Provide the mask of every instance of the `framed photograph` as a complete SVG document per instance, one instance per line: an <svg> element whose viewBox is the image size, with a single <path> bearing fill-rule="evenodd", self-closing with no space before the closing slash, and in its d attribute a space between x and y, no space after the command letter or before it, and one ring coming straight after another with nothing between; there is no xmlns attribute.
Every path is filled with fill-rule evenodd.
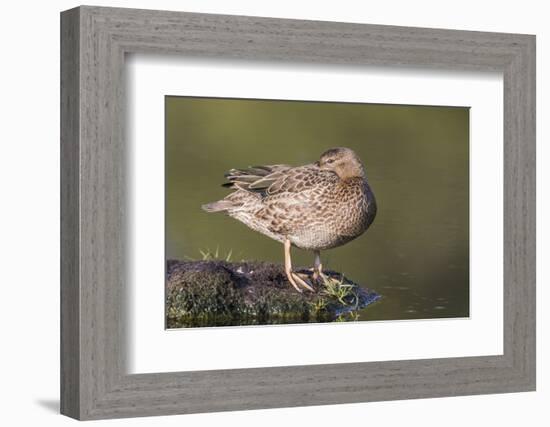
<svg viewBox="0 0 550 427"><path fill-rule="evenodd" d="M61 13L61 201L61 412L81 420L525 391L535 390L535 36L386 26L82 6Z"/></svg>

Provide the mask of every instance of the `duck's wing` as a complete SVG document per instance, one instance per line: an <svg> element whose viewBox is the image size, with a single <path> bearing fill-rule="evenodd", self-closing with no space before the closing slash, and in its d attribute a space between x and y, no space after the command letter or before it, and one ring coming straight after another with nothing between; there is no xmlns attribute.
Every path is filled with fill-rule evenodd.
<svg viewBox="0 0 550 427"><path fill-rule="evenodd" d="M331 172L322 170L314 164L297 167L292 167L285 165L277 165L257 166L245 169L232 169L225 175L229 182L223 185L229 187L235 187L252 192L259 193L265 196L269 195L273 195L284 192L289 192L293 193L300 192L326 181L336 180L337 176Z"/></svg>
<svg viewBox="0 0 550 427"><path fill-rule="evenodd" d="M292 169L291 166L279 164L281 165L267 165L255 166L247 168L237 169L231 169L224 175L228 182L222 184L223 187L234 188L238 188L246 190L251 190L249 187L256 182L261 180L271 175Z"/></svg>

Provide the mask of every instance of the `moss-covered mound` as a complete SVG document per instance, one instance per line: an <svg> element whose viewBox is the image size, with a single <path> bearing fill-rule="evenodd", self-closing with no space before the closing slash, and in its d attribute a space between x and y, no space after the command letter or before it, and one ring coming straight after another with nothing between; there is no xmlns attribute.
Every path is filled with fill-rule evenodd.
<svg viewBox="0 0 550 427"><path fill-rule="evenodd" d="M316 292L305 291L299 294L288 282L282 266L264 262L229 262L216 260L198 261L178 261L172 260L167 262L166 299L167 327L172 328L207 326L219 326L288 323L319 322L354 319L356 310L363 308L380 298L375 292L361 287L334 271L324 271L329 279L314 283ZM306 270L297 270L306 273L311 273Z"/></svg>

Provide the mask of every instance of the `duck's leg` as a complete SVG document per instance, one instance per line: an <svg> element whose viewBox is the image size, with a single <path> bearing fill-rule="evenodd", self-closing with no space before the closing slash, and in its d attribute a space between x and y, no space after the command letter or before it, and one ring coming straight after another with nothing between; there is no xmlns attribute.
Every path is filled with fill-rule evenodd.
<svg viewBox="0 0 550 427"><path fill-rule="evenodd" d="M320 257L320 251L317 250L313 252L315 256L314 261L313 275L313 279L316 280L321 276L322 270L322 265Z"/></svg>
<svg viewBox="0 0 550 427"><path fill-rule="evenodd" d="M315 290L306 282L295 273L292 270L291 256L290 254L291 242L286 238L284 242L285 262L285 272L289 281L292 285L298 292L302 292L298 285L298 284L303 287L313 292Z"/></svg>
<svg viewBox="0 0 550 427"><path fill-rule="evenodd" d="M287 238L284 242L285 267L285 272L289 281L294 288L299 292L301 293L302 291L298 286L292 276L292 267L291 262L290 249L291 245L289 240Z"/></svg>
<svg viewBox="0 0 550 427"><path fill-rule="evenodd" d="M313 275L313 279L316 280L320 278L326 278L326 276L322 271L322 264L320 256L320 251L316 250L317 251L314 251L315 256L314 263Z"/></svg>

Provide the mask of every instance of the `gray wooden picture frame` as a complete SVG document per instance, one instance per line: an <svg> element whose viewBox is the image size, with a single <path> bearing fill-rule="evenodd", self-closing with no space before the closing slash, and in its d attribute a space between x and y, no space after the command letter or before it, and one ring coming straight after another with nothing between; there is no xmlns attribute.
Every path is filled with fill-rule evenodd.
<svg viewBox="0 0 550 427"><path fill-rule="evenodd" d="M535 36L525 35L262 18L81 6L61 13L61 413L81 420L360 402L535 390ZM126 374L125 284L127 275L126 174L124 60L127 53L177 54L195 57L238 58L305 63L406 66L456 70L486 70L503 72L504 84L504 355L397 361L145 374Z"/></svg>

